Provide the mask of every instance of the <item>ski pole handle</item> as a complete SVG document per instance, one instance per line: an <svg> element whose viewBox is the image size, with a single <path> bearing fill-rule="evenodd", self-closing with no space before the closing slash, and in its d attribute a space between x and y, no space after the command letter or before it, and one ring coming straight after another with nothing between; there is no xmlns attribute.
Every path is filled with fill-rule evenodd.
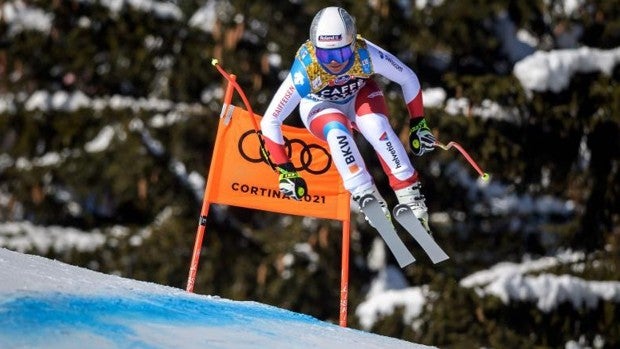
<svg viewBox="0 0 620 349"><path fill-rule="evenodd" d="M435 145L443 149L444 150L448 150L453 147L457 149L466 159L469 163L478 173L481 178L486 181L489 179L489 174L483 171L479 166L463 148L461 145L456 142L452 141L445 145L440 142L436 141Z"/></svg>

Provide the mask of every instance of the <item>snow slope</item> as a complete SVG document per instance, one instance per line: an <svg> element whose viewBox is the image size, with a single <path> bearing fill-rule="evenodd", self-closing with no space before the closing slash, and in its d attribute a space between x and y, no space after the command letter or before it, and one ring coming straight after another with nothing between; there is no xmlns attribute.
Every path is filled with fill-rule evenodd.
<svg viewBox="0 0 620 349"><path fill-rule="evenodd" d="M246 348L357 348L429 348L424 346L323 322L309 316L254 302L242 302L188 293L180 289L103 274L41 257L23 254L0 248L0 348Z"/></svg>

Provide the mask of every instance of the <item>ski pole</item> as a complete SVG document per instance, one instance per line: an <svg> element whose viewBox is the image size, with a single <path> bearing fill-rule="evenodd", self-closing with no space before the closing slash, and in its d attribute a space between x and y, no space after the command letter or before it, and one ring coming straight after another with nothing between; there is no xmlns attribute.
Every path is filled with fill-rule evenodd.
<svg viewBox="0 0 620 349"><path fill-rule="evenodd" d="M262 137L252 108L243 90L233 77L231 77L224 69L220 67L218 60L214 58L211 62L225 79L232 85L239 94L250 116L254 129L259 141L261 154L264 158L267 164L275 170L275 165L271 161L269 157L265 147L265 143Z"/></svg>
<svg viewBox="0 0 620 349"><path fill-rule="evenodd" d="M486 181L489 179L489 174L483 171L479 166L463 148L461 145L456 142L452 141L445 145L440 142L436 141L435 145L443 149L444 150L448 150L453 147L457 149L466 159L469 163L478 173L481 178Z"/></svg>

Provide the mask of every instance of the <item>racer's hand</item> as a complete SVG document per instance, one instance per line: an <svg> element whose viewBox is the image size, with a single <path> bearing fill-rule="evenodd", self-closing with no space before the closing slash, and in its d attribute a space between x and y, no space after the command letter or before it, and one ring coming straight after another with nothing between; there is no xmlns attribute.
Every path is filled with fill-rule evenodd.
<svg viewBox="0 0 620 349"><path fill-rule="evenodd" d="M300 201L307 193L307 186L305 181L298 173L291 162L287 162L287 163L276 165L277 170L279 174L279 190L285 195L291 198Z"/></svg>
<svg viewBox="0 0 620 349"><path fill-rule="evenodd" d="M411 148L412 153L417 156L420 156L424 154L433 150L435 146L436 140L435 136L431 132L426 123L425 118L421 117L421 118L410 119L409 144Z"/></svg>

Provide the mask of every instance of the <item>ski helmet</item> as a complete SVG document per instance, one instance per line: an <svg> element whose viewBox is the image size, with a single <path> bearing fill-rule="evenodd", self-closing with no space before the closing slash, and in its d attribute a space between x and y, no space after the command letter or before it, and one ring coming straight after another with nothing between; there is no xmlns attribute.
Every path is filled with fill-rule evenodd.
<svg viewBox="0 0 620 349"><path fill-rule="evenodd" d="M326 7L318 12L315 16L310 27L310 39L315 47L325 49L338 48L353 44L356 37L356 26L353 18L345 9L338 7Z"/></svg>

